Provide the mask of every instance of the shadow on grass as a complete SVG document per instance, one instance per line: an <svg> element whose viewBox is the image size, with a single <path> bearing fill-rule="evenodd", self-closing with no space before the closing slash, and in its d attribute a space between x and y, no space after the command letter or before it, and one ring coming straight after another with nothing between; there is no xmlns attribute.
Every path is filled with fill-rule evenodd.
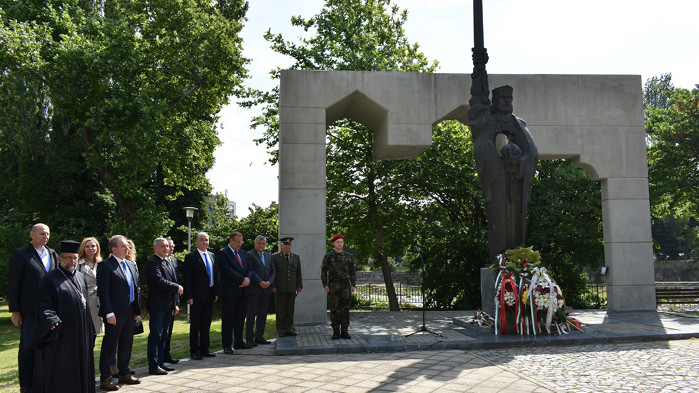
<svg viewBox="0 0 699 393"><path fill-rule="evenodd" d="M12 324L6 299L0 303L0 348L0 393L13 392L18 391L17 351L19 346L20 330ZM189 357L189 327L186 314L186 306L175 319L171 344L171 353L173 357L178 358ZM135 335L130 364L131 368L140 368L148 365L147 356L147 341L149 330L147 315L144 315L144 333ZM211 350L216 351L221 349L221 331L220 308L217 304L215 308L210 332ZM269 338L276 337L276 317L273 313L267 316L265 336ZM94 350L96 375L99 376L99 359L103 333L97 337Z"/></svg>

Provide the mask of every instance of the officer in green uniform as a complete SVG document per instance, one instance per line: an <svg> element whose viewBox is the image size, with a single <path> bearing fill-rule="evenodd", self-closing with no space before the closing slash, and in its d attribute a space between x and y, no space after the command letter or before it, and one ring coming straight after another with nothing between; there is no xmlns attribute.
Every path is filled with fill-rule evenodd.
<svg viewBox="0 0 699 393"><path fill-rule="evenodd" d="M296 336L293 326L293 321L296 295L303 289L301 267L299 255L291 253L291 246L293 237L282 237L280 240L280 247L281 251L272 256L276 272L276 279L272 288L272 293L274 293L277 331L279 337L290 336Z"/></svg>
<svg viewBox="0 0 699 393"><path fill-rule="evenodd" d="M352 337L348 334L349 318L349 313L351 302L351 293L355 293L356 279L356 274L354 257L343 250L344 244L344 236L341 234L336 234L331 240L334 249L326 254L323 259L321 269L321 278L323 287L328 294L328 304L331 314L331 325L333 329L332 339L335 340L340 338L347 339Z"/></svg>

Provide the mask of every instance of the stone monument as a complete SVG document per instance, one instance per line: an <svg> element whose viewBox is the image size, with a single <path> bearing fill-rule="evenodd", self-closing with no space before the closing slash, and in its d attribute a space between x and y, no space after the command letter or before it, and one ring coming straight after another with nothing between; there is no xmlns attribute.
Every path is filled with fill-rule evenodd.
<svg viewBox="0 0 699 393"><path fill-rule="evenodd" d="M488 57L483 38L482 9L481 0L474 0L474 37L472 85L471 83L468 117L474 143L474 156L485 199L488 235L489 263L493 262L498 254L505 250L525 245L527 209L530 198L530 185L535 172L538 159L538 150L524 121L513 114L513 87L506 85L493 89L491 104L488 77L486 66ZM493 313L494 279L493 273L485 267L481 272L481 287L482 309L489 313ZM504 135L508 141L502 148L498 149L498 135Z"/></svg>

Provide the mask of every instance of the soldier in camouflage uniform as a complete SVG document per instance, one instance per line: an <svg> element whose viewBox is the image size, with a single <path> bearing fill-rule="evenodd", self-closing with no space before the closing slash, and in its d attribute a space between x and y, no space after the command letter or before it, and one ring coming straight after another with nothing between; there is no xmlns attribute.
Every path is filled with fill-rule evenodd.
<svg viewBox="0 0 699 393"><path fill-rule="evenodd" d="M334 250L326 254L322 262L321 271L321 278L323 287L328 294L327 299L331 314L331 325L333 329L332 339L335 340L340 338L347 339L352 337L348 334L349 318L349 311L351 303L351 293L355 292L356 280L356 274L354 257L350 254L343 251L344 243L343 234L337 234L331 240Z"/></svg>

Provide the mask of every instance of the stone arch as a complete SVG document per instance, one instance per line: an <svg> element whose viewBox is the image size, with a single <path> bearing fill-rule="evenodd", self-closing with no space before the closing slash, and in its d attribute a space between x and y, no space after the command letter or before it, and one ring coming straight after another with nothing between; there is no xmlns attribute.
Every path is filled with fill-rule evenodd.
<svg viewBox="0 0 699 393"><path fill-rule="evenodd" d="M350 117L371 128L375 135L375 159L401 159L415 157L431 145L433 124L452 119L467 123L470 74L459 74L284 70L280 87L279 228L281 236L295 236L294 251L301 255L305 279L304 291L299 294L297 312L298 322L326 322L325 294L319 279L320 264L327 245L325 234L325 138L327 125L342 117ZM598 75L490 75L491 87L508 84L514 87L515 113L526 120L538 148L541 159L568 158L601 183L605 252L605 262L609 270L607 278L609 310L655 310L655 304L647 173L640 76Z"/></svg>

